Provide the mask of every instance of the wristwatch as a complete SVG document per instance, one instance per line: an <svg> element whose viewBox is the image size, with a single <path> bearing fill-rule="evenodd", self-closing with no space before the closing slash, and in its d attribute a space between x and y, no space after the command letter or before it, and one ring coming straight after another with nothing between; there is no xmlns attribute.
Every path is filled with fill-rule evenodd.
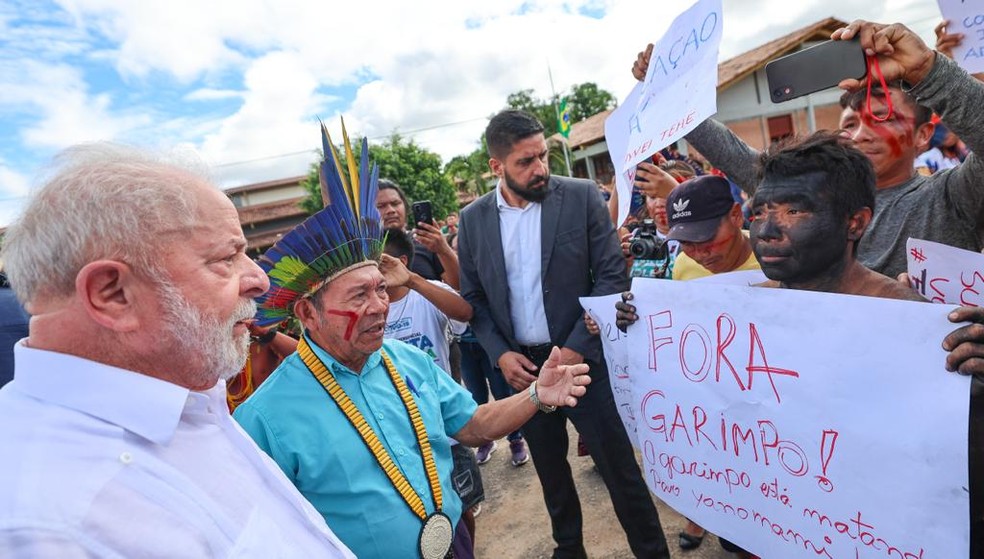
<svg viewBox="0 0 984 559"><path fill-rule="evenodd" d="M541 402L536 391L536 385L537 381L534 380L529 387L529 396L530 400L537 408L540 412L549 413L555 412L558 406L548 405Z"/></svg>

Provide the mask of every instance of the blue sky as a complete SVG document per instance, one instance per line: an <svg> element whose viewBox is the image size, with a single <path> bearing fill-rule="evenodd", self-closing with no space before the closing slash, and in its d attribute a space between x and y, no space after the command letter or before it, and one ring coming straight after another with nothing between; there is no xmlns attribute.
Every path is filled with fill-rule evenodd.
<svg viewBox="0 0 984 559"><path fill-rule="evenodd" d="M317 118L323 118L334 131L341 113L351 133L381 139L396 131L441 154L444 159L473 150L489 115L502 107L508 94L530 88L540 97L549 96L548 64L558 93L589 80L623 98L634 84L628 71L637 51L658 37L688 2L585 0L431 0L415 3L369 0L348 3L293 0L0 0L0 228L15 216L43 168L59 150L81 141L114 140L164 149L194 149L211 165L216 181L227 187L305 173L318 145ZM934 0L872 0L861 7L848 0L725 0L722 60L827 16L904 22L929 39L940 14Z"/></svg>

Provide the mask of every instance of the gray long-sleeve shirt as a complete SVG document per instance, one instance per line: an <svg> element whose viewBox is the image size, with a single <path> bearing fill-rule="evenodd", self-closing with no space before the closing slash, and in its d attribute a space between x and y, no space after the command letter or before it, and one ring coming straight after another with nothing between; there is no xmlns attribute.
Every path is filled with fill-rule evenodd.
<svg viewBox="0 0 984 559"><path fill-rule="evenodd" d="M909 237L924 239L979 252L982 246L977 232L984 224L984 158L976 154L984 154L984 112L984 84L971 77L947 57L937 56L932 70L910 93L923 105L934 110L945 124L961 138L972 152L961 166L928 176L917 175L899 185L877 189L873 218L858 247L857 259L871 269L893 278L906 269L906 242ZM686 137L711 163L723 171L745 191L752 194L759 181L756 164L760 153L751 148L719 122L708 119Z"/></svg>

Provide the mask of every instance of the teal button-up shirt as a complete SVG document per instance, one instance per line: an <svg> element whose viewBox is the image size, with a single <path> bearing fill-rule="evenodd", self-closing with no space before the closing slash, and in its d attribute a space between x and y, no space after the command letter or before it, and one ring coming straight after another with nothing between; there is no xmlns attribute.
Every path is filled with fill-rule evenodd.
<svg viewBox="0 0 984 559"><path fill-rule="evenodd" d="M386 559L416 556L421 521L409 508L347 418L296 354L289 356L249 399L235 410L234 417L259 446L269 455L322 515L331 529L358 557ZM448 438L469 422L477 407L469 393L435 365L431 358L417 349L397 340L385 340L382 346L409 387L422 416L439 473L443 496L443 510L456 526L461 513L461 502L453 487L451 476L453 465ZM434 511L434 503L412 425L401 400L386 371L379 352L372 354L358 374L341 365L308 338L308 343L356 405L423 502L429 514Z"/></svg>

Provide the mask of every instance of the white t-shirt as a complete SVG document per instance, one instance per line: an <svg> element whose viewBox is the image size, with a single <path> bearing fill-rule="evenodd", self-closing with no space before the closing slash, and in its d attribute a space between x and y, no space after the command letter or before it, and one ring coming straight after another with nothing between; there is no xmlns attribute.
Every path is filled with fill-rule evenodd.
<svg viewBox="0 0 984 559"><path fill-rule="evenodd" d="M384 337L399 340L414 346L431 356L439 367L450 374L449 357L449 345L447 332L449 325L453 334L462 334L468 324L452 320L419 293L411 289L402 299L390 303ZM455 290L441 281L427 280L431 283L450 291Z"/></svg>
<svg viewBox="0 0 984 559"><path fill-rule="evenodd" d="M914 162L914 169L927 168L930 174L947 169L953 168L960 165L960 160L956 158L951 158L946 156L937 148L931 148L918 156Z"/></svg>

